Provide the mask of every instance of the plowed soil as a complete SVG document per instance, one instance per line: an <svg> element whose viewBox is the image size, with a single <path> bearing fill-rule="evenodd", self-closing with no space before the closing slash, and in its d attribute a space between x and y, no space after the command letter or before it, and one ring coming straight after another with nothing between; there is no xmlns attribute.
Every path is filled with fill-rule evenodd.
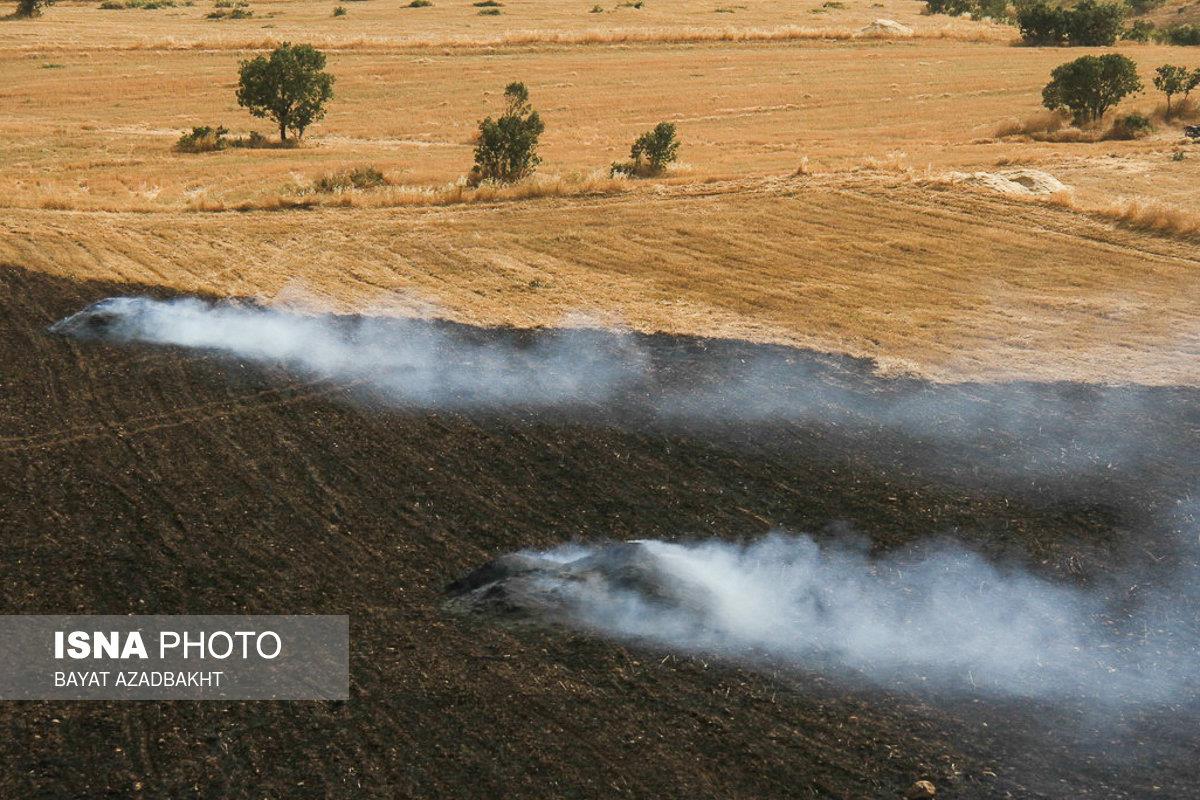
<svg viewBox="0 0 1200 800"><path fill-rule="evenodd" d="M500 553L576 540L702 537L749 538L775 527L835 536L847 525L870 536L876 548L907 547L934 534L958 536L995 558L1015 559L1057 579L1100 585L1133 574L1144 587L1191 563L1163 516L1190 492L1198 425L1195 389L1133 388L1122 435L1146 447L1112 465L1021 472L1025 445L983 434L954 446L866 424L643 422L634 396L627 407L540 414L524 411L439 413L390 407L350 387L303 381L281 370L165 348L121 347L49 336L45 326L101 297L145 290L136 286L74 282L6 267L0 274L0 582L4 613L349 613L352 627L351 699L344 703L29 703L0 705L0 797L826 797L898 797L917 779L933 780L942 798L1197 797L1195 757L1200 741L1196 703L1095 713L1084 704L1017 701L860 685L796 669L767 669L607 642L571 632L496 625L446 614L442 607L444 584ZM650 335L643 340L667 375L701 374L712 360L759 356L762 345ZM867 392L890 391L863 363L789 351ZM1029 385L1019 390L1033 401L1088 394L1089 387ZM986 402L984 389L963 384L936 390ZM478 330L479 337L518 335L506 330ZM903 391L934 391L913 381Z"/></svg>

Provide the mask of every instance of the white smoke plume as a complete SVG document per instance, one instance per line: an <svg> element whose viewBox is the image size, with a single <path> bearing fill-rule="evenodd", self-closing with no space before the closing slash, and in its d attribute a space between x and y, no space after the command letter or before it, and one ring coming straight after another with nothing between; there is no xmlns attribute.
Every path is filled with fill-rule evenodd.
<svg viewBox="0 0 1200 800"><path fill-rule="evenodd" d="M546 552L525 552L497 560L451 586L452 604L463 610L518 612L628 640L739 659L842 673L850 670L875 683L950 687L1023 696L1080 695L1103 701L1148 700L1170 696L1190 672L1185 659L1157 644L1147 652L1141 622L1124 624L1127 634L1112 631L1102 601L1094 594L1041 579L1024 570L994 566L976 554L949 543L918 555L871 558L865 549L840 544L820 545L807 536L776 535L745 545L714 541L686 544L645 541L597 547L570 546Z"/></svg>
<svg viewBox="0 0 1200 800"><path fill-rule="evenodd" d="M1171 420L1147 411L1139 387L935 387L916 381L889 381L786 348L764 348L748 359L712 344L717 355L659 362L638 336L586 329L497 334L422 321L296 314L240 303L119 297L102 301L56 324L51 330L74 336L183 347L286 368L309 376L355 383L396 405L439 408L611 406L628 399L662 423L785 421L856 425L902 433L919 444L906 450L937 462L940 444L986 443L973 451L993 474L1103 477L1116 466L1135 472L1150 455L1181 465L1195 449L1196 413L1192 401L1174 403ZM809 538L776 536L746 547L719 542L675 546L659 542L508 556L494 583L512 603L602 633L686 649L855 671L874 681L922 679L1024 695L1082 692L1105 698L1156 698L1195 684L1200 576L1195 568L1141 601L1139 616L1110 615L1106 596L1047 581L1021 569L1000 567L952 544L923 555L871 558L860 548L818 545ZM460 599L470 604L490 573L486 567L461 586ZM1173 432L1148 453L1142 430L1167 424ZM1163 476L1190 492L1195 475Z"/></svg>
<svg viewBox="0 0 1200 800"><path fill-rule="evenodd" d="M473 341L423 321L290 313L241 303L216 303L193 298L162 300L140 297L114 297L95 304L53 325L51 331L80 337L184 347L269 364L280 364L311 377L360 383L395 402L420 406L539 405L600 401L643 370L643 354L629 342L587 328L572 328L537 338L526 345Z"/></svg>

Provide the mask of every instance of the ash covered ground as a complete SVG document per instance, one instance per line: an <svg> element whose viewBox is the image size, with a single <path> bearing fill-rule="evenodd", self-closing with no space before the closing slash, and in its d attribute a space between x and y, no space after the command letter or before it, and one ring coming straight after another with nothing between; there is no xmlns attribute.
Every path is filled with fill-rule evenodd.
<svg viewBox="0 0 1200 800"><path fill-rule="evenodd" d="M25 703L0 706L6 736L0 794L16 796L379 797L409 796L898 797L917 779L931 780L945 797L1195 797L1200 715L1192 678L1197 630L1196 452L1200 437L1200 393L1190 388L1050 384L941 386L876 376L867 362L747 343L673 337L492 330L341 319L320 328L326 348L248 350L212 340L206 316L187 338L49 334L47 327L102 298L143 296L145 287L74 283L7 268L2 273L0 479L4 613L350 613L352 694L349 703ZM1076 618L1105 649L1137 656L1116 666L1153 681L1024 691L959 668L942 640L904 635L909 655L883 672L823 647L798 653L761 637L732 649L708 627L689 640L606 627L559 604L513 602L511 573L476 570L514 553L635 554L615 561L622 586L678 609L704 606L706 595L665 596L628 540L745 554L773 531L804 539L818 553L843 553L855 569L898 573L909 596L936 591L945 574L917 569L950 546L993 571L1014 600L1043 585L1085 602ZM396 358L396 343L433 342L424 359ZM502 603L475 602L470 593L499 585ZM1010 651L1023 670L1029 653Z"/></svg>

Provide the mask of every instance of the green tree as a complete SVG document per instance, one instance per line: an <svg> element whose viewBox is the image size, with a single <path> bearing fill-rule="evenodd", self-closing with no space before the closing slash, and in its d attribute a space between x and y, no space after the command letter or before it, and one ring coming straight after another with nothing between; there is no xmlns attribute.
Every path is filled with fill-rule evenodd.
<svg viewBox="0 0 1200 800"><path fill-rule="evenodd" d="M1017 24L1024 42L1031 45L1056 45L1065 42L1068 34L1069 24L1066 10L1051 6L1043 0L1020 5L1017 15Z"/></svg>
<svg viewBox="0 0 1200 800"><path fill-rule="evenodd" d="M44 7L50 4L53 0L18 0L17 5L16 16L21 17L32 17L40 15Z"/></svg>
<svg viewBox="0 0 1200 800"><path fill-rule="evenodd" d="M676 159L680 143L676 136L676 129L674 123L660 122L653 130L643 133L632 145L630 156L636 170L641 170L644 164L652 174L661 173L667 165Z"/></svg>
<svg viewBox="0 0 1200 800"><path fill-rule="evenodd" d="M324 117L326 104L333 96L333 76L323 71L326 63L325 55L310 45L293 45L284 42L268 56L261 56L241 62L237 98L239 105L245 107L256 117L273 119L279 128L281 142L286 142L288 130L294 131L298 140L310 125Z"/></svg>
<svg viewBox="0 0 1200 800"><path fill-rule="evenodd" d="M504 182L514 182L531 175L541 160L537 154L538 139L544 131L544 123L529 103L529 92L523 83L513 82L506 87L504 94L506 102L504 113L496 120L489 116L480 122L478 140L474 156L475 162L471 175L473 183L489 180Z"/></svg>
<svg viewBox="0 0 1200 800"><path fill-rule="evenodd" d="M1097 2L1093 0L1081 0L1072 8L1051 6L1044 0L1036 0L1018 5L1017 23L1025 44L1036 45L1111 46L1121 34L1128 8L1123 2Z"/></svg>
<svg viewBox="0 0 1200 800"><path fill-rule="evenodd" d="M1172 97L1182 93L1181 101L1185 102L1191 90L1195 89L1200 83L1200 68L1192 70L1182 66L1172 65L1162 65L1156 69L1156 75L1153 80L1154 87L1166 95L1166 115L1168 119L1172 114Z"/></svg>
<svg viewBox="0 0 1200 800"><path fill-rule="evenodd" d="M1125 97L1142 89L1142 84L1136 72L1136 63L1121 54L1108 54L1101 56L1085 56L1057 67L1051 72L1051 80L1044 88L1042 94L1044 106L1051 110L1066 108L1071 112L1074 124L1078 125L1100 119L1106 111Z"/></svg>
<svg viewBox="0 0 1200 800"><path fill-rule="evenodd" d="M1068 29L1067 34L1071 46L1112 46L1122 31L1124 22L1129 8L1122 2L1102 2L1098 3L1093 0L1080 0L1067 14Z"/></svg>

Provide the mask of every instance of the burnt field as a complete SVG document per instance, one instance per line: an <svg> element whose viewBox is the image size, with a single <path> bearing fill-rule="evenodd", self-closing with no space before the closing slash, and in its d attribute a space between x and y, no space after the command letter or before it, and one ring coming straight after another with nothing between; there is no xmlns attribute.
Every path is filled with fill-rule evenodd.
<svg viewBox="0 0 1200 800"><path fill-rule="evenodd" d="M47 327L101 298L157 293L147 287L65 281L6 267L0 274L0 579L5 613L349 613L351 620L351 701L344 703L12 703L0 705L0 797L899 797L916 779L932 780L943 798L1194 797L1200 716L1192 672L1152 699L1077 693L1025 696L931 684L901 670L891 681L774 658L735 658L447 609L447 585L495 558L518 550L635 539L753 541L773 530L812 534L819 543L862 535L875 558L915 558L929 541L951 539L996 563L1105 598L1106 623L1127 646L1166 652L1185 666L1197 662L1196 455L1200 437L1200 397L1195 389L1046 384L941 386L874 376L868 363L782 348L665 336L591 337L574 350L549 349L569 382L514 380L509 393L472 399L470 381L410 395L366 369L323 375L208 349L49 334ZM503 344L507 369L561 334L433 326L453 344L433 373L479 370L477 345ZM610 368L632 358L642 366L631 374ZM578 384L577 353L593 366Z"/></svg>

